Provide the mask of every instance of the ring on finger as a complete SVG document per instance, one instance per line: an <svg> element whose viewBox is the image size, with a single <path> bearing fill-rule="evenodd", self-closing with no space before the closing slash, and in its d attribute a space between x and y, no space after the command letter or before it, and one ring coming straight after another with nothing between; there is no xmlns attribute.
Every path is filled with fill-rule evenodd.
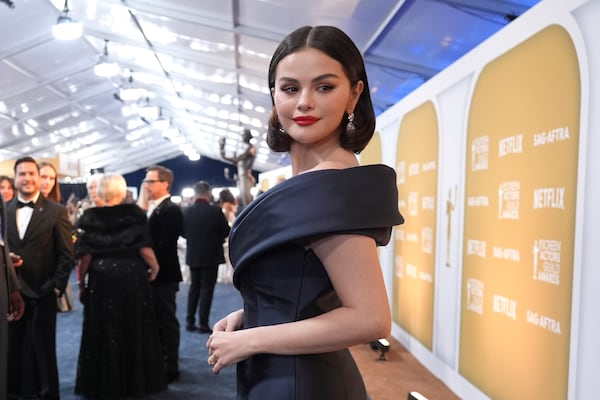
<svg viewBox="0 0 600 400"><path fill-rule="evenodd" d="M209 356L209 357L207 361L210 366L212 366L216 364L217 362L217 358L213 355Z"/></svg>

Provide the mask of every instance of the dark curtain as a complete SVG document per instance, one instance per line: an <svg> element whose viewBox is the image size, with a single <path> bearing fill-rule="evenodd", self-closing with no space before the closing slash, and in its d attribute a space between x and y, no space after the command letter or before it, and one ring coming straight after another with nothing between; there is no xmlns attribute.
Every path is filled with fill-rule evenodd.
<svg viewBox="0 0 600 400"><path fill-rule="evenodd" d="M65 205L69 198L73 194L78 202L87 196L87 189L85 183L60 183L60 189L62 197L62 203Z"/></svg>

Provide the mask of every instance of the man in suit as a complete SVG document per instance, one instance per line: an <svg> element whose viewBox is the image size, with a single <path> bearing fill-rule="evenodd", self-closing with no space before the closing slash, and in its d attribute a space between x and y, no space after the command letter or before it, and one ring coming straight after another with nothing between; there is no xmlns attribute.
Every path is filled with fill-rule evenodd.
<svg viewBox="0 0 600 400"><path fill-rule="evenodd" d="M176 316L176 297L182 277L177 248L177 242L182 233L182 226L183 216L180 207L170 200L170 191L174 178L173 172L169 169L158 165L147 168L145 178L143 182L148 200L148 208L147 212L153 244L153 249L156 255L160 269L157 277L151 284L155 309L168 383L176 381L179 377L178 361L179 357L180 326Z"/></svg>
<svg viewBox="0 0 600 400"><path fill-rule="evenodd" d="M13 265L8 247L6 236L6 210L3 198L0 195L0 303L0 356L0 392L0 398L5 399L7 396L6 377L7 365L7 360L6 356L8 347L8 321L14 321L18 320L22 317L24 310L24 303L19 291L20 287ZM19 260L15 260L19 266Z"/></svg>
<svg viewBox="0 0 600 400"><path fill-rule="evenodd" d="M25 304L25 313L20 320L9 324L8 377L8 398L59 399L59 384L56 354L56 329L57 299L65 290L74 263L70 224L65 207L44 197L40 192L40 177L38 164L32 157L24 157L17 160L14 164L16 196L7 206L7 236L10 249L22 259L22 265L16 270Z"/></svg>
<svg viewBox="0 0 600 400"><path fill-rule="evenodd" d="M194 204L188 207L184 212L184 231L183 236L187 239L186 262L190 268L191 284L188 296L188 303L186 321L186 330L191 331L198 330L202 333L212 333L209 323L209 317L218 270L219 264L224 262L223 244L225 238L229 235L230 229L226 217L218 206L210 205L211 195L210 185L202 180L194 184ZM199 327L195 327L195 314L197 307L199 310L198 315Z"/></svg>

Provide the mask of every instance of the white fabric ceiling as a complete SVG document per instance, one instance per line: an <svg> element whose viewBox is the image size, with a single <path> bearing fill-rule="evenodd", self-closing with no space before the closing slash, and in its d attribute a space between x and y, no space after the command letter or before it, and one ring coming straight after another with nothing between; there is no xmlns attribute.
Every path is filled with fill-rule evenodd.
<svg viewBox="0 0 600 400"><path fill-rule="evenodd" d="M266 76L270 56L280 40L293 29L305 25L335 25L346 31L363 51L377 113L382 112L535 4L539 0L303 0L73 0L68 2L69 16L83 23L83 37L70 41L53 39L52 28L65 5L64 0L0 0L0 160L11 160L27 154L41 159L60 157L81 162L81 172L99 168L123 174L182 155L185 151L220 160L218 140L225 136L228 155L238 149L241 129L251 128L259 153L254 167L261 172L287 164L285 155L269 152L264 139L265 127L271 108ZM150 102L175 129L167 132L179 136L167 138L163 129L154 128L152 122L157 116L141 118L138 112L140 103L119 100L118 89L129 83L146 91L141 103ZM114 79L95 76L94 67L108 40L108 57L119 64L120 72Z"/></svg>

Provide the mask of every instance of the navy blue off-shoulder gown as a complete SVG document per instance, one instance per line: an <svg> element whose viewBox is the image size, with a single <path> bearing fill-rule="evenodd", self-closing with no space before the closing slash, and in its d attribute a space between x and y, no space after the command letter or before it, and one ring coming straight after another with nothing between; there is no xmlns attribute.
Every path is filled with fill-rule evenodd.
<svg viewBox="0 0 600 400"><path fill-rule="evenodd" d="M372 237L378 245L388 244L393 226L404 222L397 205L398 197L394 170L384 165L375 165L337 170L320 170L299 175L289 179L261 195L238 216L230 234L230 257L235 269L234 283L241 293L244 303L244 328L278 324L307 319L327 312L341 305L323 265L308 245L311 238L332 234L358 234ZM348 349L333 352L292 356L288 355L258 354L237 365L238 399L266 400L270 399L303 400L365 400L367 396L360 373Z"/></svg>

